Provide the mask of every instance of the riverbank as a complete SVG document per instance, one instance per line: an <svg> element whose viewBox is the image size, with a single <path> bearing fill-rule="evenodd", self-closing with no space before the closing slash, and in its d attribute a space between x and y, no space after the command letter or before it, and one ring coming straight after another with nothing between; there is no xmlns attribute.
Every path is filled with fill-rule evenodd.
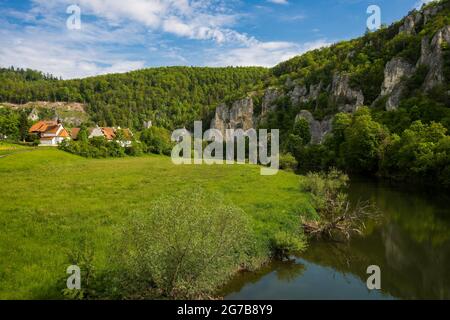
<svg viewBox="0 0 450 320"><path fill-rule="evenodd" d="M444 192L439 193L412 186L399 187L383 180L354 176L350 179L349 196L352 203L369 200L374 202L382 215L378 222L369 224L363 235L352 238L349 243L332 243L320 241L311 242L305 252L290 262L275 262L254 273L243 273L235 277L221 292L227 299L450 299L450 272L448 268L450 264L450 210L448 209L449 195ZM366 267L375 264L381 268L381 291L368 291L366 285L367 276Z"/></svg>

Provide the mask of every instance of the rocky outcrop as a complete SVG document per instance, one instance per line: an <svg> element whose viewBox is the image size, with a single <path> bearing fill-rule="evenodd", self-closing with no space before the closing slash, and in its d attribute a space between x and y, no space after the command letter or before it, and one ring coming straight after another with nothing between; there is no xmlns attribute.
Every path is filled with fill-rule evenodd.
<svg viewBox="0 0 450 320"><path fill-rule="evenodd" d="M399 33L403 33L412 35L416 34L416 27L421 23L422 19L423 18L421 13L414 10L404 19L403 25L401 25L399 29Z"/></svg>
<svg viewBox="0 0 450 320"><path fill-rule="evenodd" d="M443 9L443 6L441 5L436 5L423 10L423 14L424 24L427 24L430 20L432 18L437 14Z"/></svg>
<svg viewBox="0 0 450 320"><path fill-rule="evenodd" d="M430 90L435 86L444 82L445 78L443 70L443 58L442 45L445 43L450 44L450 26L446 26L438 31L434 36L431 41L428 37L424 37L422 40L421 56L416 66L423 65L427 66L429 71L425 79L423 86L424 90Z"/></svg>
<svg viewBox="0 0 450 320"><path fill-rule="evenodd" d="M300 85L296 85L292 91L289 94L292 104L295 105L299 103L300 102L304 102L306 98L308 91L305 85L301 86Z"/></svg>
<svg viewBox="0 0 450 320"><path fill-rule="evenodd" d="M267 112L272 111L276 109L276 103L279 98L280 98L281 94L276 88L269 88L265 90L264 96L262 102L262 115L265 115Z"/></svg>
<svg viewBox="0 0 450 320"><path fill-rule="evenodd" d="M85 110L85 105L81 103L69 102L58 102L38 101L33 102L29 102L25 104L21 104L3 103L4 107L10 108L14 110L32 110L28 117L32 121L37 121L40 117L41 111L45 111L46 117L49 118L59 119L66 125L74 126L78 126L82 123L87 121L89 117Z"/></svg>
<svg viewBox="0 0 450 320"><path fill-rule="evenodd" d="M350 87L349 82L349 75L336 73L333 77L331 89L331 95L334 100L338 105L340 111L349 112L353 112L364 104L364 96L361 90L357 90Z"/></svg>
<svg viewBox="0 0 450 320"><path fill-rule="evenodd" d="M412 76L415 70L414 66L413 66L403 59L398 57L391 59L386 65L384 72L384 81L381 88L381 97L389 96L386 102L386 110L390 111L397 109L403 92L405 88L403 80Z"/></svg>
<svg viewBox="0 0 450 320"><path fill-rule="evenodd" d="M295 120L296 122L300 119L305 119L309 123L311 136L311 143L318 144L322 143L325 137L332 129L332 123L333 119L329 118L321 121L315 120L313 115L308 110L302 110L297 116Z"/></svg>
<svg viewBox="0 0 450 320"><path fill-rule="evenodd" d="M230 108L224 103L220 105L216 108L215 116L211 123L211 128L220 130L225 138L225 129L240 129L247 130L253 128L254 123L253 118L254 113L253 100L250 96L246 98L234 102Z"/></svg>
<svg viewBox="0 0 450 320"><path fill-rule="evenodd" d="M307 97L305 101L315 100L318 98L321 91L323 87L323 85L322 81L318 84L314 85L310 85L309 95Z"/></svg>
<svg viewBox="0 0 450 320"><path fill-rule="evenodd" d="M31 112L30 113L27 118L29 118L27 119L33 122L38 121L40 119L38 110L36 109L38 108L33 108Z"/></svg>

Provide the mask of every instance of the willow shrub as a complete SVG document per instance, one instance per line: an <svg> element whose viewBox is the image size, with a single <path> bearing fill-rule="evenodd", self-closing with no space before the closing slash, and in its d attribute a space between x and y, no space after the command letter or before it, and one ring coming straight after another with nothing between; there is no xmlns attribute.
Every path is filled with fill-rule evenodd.
<svg viewBox="0 0 450 320"><path fill-rule="evenodd" d="M175 299L190 298L201 298L210 296L233 274L250 260L253 237L246 214L241 210L224 202L219 196L197 189L163 197L153 203L149 211L135 213L123 229L121 239L116 248L115 262L120 274L126 276L120 282L127 285L122 291L135 298L155 297Z"/></svg>

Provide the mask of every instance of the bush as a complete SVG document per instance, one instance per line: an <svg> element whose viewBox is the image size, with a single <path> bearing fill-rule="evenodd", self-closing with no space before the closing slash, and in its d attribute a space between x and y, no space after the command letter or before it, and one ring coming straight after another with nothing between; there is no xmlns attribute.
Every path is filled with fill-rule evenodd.
<svg viewBox="0 0 450 320"><path fill-rule="evenodd" d="M142 143L134 141L133 141L130 147L127 147L125 151L127 155L132 156L139 156L143 154L144 152L144 148L146 148L146 146Z"/></svg>
<svg viewBox="0 0 450 320"><path fill-rule="evenodd" d="M170 132L166 129L157 127L151 127L151 128L144 130L141 135L141 140L147 147L147 152L152 153L168 155L172 154L171 153L172 147L171 136Z"/></svg>
<svg viewBox="0 0 450 320"><path fill-rule="evenodd" d="M307 235L319 238L321 237L333 240L341 240L343 236L348 241L353 233L361 234L366 227L365 223L368 218L373 218L377 216L377 211L370 202L364 203L358 203L352 207L348 200L348 196L343 189L347 186L348 180L348 176L334 169L327 173L310 173L301 181L301 190L311 193L312 203L318 213L319 219L312 221L307 221L302 217L302 222L303 230Z"/></svg>
<svg viewBox="0 0 450 320"><path fill-rule="evenodd" d="M303 238L301 234L296 235L291 233L289 233L282 231L278 231L274 236L271 243L272 251L275 258L282 259L288 259L291 255L298 254L306 248L306 243Z"/></svg>
<svg viewBox="0 0 450 320"><path fill-rule="evenodd" d="M59 148L64 151L75 154L85 157L92 158L121 157L125 156L125 148L121 146L118 142L114 141L108 141L102 137L95 137L88 140L88 142L68 140L64 140L60 145Z"/></svg>
<svg viewBox="0 0 450 320"><path fill-rule="evenodd" d="M335 169L331 169L329 173L309 173L301 182L300 187L302 191L310 193L313 201L313 205L318 211L325 210L331 210L331 208L327 208L329 203L327 201L331 198L337 198L343 188L347 186L349 179L347 175Z"/></svg>
<svg viewBox="0 0 450 320"><path fill-rule="evenodd" d="M281 169L288 171L294 171L296 170L298 166L298 162L297 161L293 155L289 153L285 154L281 154L280 157L279 164Z"/></svg>
<svg viewBox="0 0 450 320"><path fill-rule="evenodd" d="M218 196L199 189L192 191L184 191L171 196L163 197L154 202L149 212L136 212L124 227L121 239L114 254L117 258L115 262L125 279L119 282L126 286L123 291L134 297L153 297L157 295L168 298L197 298L209 296L232 275L248 258L247 252L252 235L249 229L249 223L244 212L237 208L223 202Z"/></svg>

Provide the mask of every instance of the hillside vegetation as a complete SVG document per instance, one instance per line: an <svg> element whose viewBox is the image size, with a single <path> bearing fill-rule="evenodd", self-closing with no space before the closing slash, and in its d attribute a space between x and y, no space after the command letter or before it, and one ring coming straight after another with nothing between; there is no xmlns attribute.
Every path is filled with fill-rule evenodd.
<svg viewBox="0 0 450 320"><path fill-rule="evenodd" d="M161 68L146 69L122 74L114 74L67 81L57 80L42 76L23 76L26 71L11 69L0 69L0 102L24 103L31 101L65 101L87 103L87 109L92 121L102 126L118 126L134 128L142 128L143 122L150 120L156 125L168 128L175 128L192 126L193 121L209 117L217 104L226 99L231 99L246 92L257 83L262 81L268 73L267 69L254 67L240 68L205 68L183 67L167 67Z"/></svg>

